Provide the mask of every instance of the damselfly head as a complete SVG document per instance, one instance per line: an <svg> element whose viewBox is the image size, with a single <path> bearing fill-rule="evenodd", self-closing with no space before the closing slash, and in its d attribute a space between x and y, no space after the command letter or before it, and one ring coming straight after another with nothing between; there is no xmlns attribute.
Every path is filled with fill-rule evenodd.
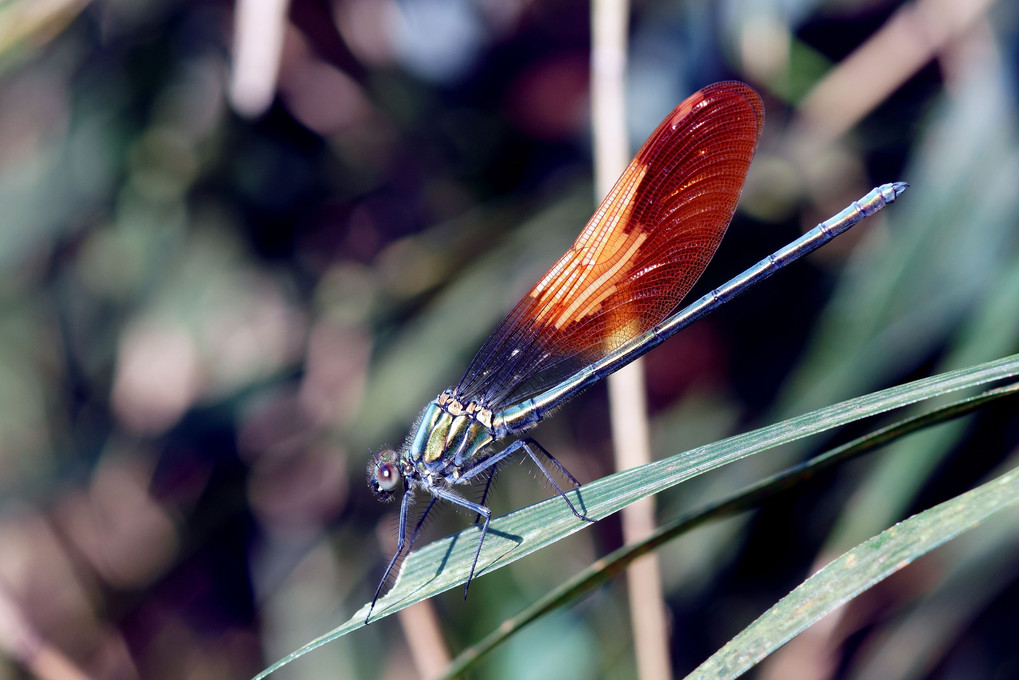
<svg viewBox="0 0 1019 680"><path fill-rule="evenodd" d="M399 454L391 449L387 449L379 452L372 457L368 467L369 485L379 500L386 501L390 500L401 483L402 479L399 462Z"/></svg>

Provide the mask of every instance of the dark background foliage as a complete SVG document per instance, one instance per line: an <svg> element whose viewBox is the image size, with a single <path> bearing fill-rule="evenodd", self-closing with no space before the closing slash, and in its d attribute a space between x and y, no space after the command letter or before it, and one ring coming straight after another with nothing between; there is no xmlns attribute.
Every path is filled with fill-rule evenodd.
<svg viewBox="0 0 1019 680"><path fill-rule="evenodd" d="M28 677L53 650L96 678L244 678L341 621L369 599L395 542L395 507L376 504L363 481L369 451L401 442L421 406L457 379L488 331L573 238L593 209L589 132L589 6L572 0L293 0L284 18L237 29L234 3L220 1L10 0L0 4L0 627L0 676ZM763 142L728 237L695 293L718 284L882 182L905 179L914 185L896 206L648 355L647 367L656 453L660 456L887 385L1016 352L1019 311L1016 6L1008 2L648 2L633 7L627 103L634 146L691 91L721 78L746 79L765 96L768 117ZM1015 452L1019 427L1005 406L938 428L802 486L752 515L697 531L661 551L676 673L687 672L828 558L907 515L970 488ZM1015 677L1019 671L1014 635L1018 597L1015 529L997 525L919 562L788 647L757 672L763 677ZM623 589L618 583L534 626L490 657L483 677L631 677L634 671ZM466 603L455 591L436 600L441 633L455 652L620 542L619 525L611 519L476 583ZM403 631L394 616L319 651L284 671L296 677L417 677ZM604 387L596 387L563 409L536 434L584 483L611 472ZM780 467L772 457L733 467L658 499L665 518ZM506 466L492 499L499 515L550 494L521 466ZM460 528L471 518L445 512L428 529L432 536ZM278 75L272 65L273 29L283 26Z"/></svg>

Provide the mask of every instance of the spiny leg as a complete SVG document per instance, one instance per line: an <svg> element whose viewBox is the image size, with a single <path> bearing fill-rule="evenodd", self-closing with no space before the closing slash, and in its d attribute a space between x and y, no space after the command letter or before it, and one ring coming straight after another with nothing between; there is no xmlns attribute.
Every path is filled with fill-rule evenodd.
<svg viewBox="0 0 1019 680"><path fill-rule="evenodd" d="M414 531L407 546L407 553L409 554L412 550L421 529L430 511L437 501L437 498L433 496L425 510L416 524Z"/></svg>
<svg viewBox="0 0 1019 680"><path fill-rule="evenodd" d="M397 551L390 561L374 594L370 608L365 620L367 626L371 614L385 584L404 550L406 531L406 520L410 501L413 494L409 491L404 493L401 506ZM432 497L426 509L416 524L410 539L406 546L406 552L410 552L427 517L437 499Z"/></svg>
<svg viewBox="0 0 1019 680"><path fill-rule="evenodd" d="M527 437L520 442L525 449L529 444L534 446L558 468L574 485L577 489L581 486L580 482L546 449L541 444L531 437Z"/></svg>
<svg viewBox="0 0 1019 680"><path fill-rule="evenodd" d="M490 509L484 505L472 502L450 491L442 489L436 489L432 492L437 496L472 511L485 518L481 530L481 534L471 567L464 588L464 598L467 598L468 590L474 575L481 551L489 526L492 514Z"/></svg>
<svg viewBox="0 0 1019 680"><path fill-rule="evenodd" d="M489 469L483 493L480 502L481 505L485 505L486 501L492 482L494 476L495 468L493 467ZM474 524L477 525L481 520L481 514L479 513L475 516Z"/></svg>
<svg viewBox="0 0 1019 680"><path fill-rule="evenodd" d="M542 446L536 441L529 437L514 442L504 449L492 455L462 475L461 481L467 481L478 476L483 473L491 474L497 464L520 449L524 449L542 473L551 483L558 493L567 503L574 515L580 519L592 522L596 521L589 518L579 512L555 480L548 472L538 459L531 447L531 444L540 451L565 475L569 478L577 489L581 486L578 480Z"/></svg>
<svg viewBox="0 0 1019 680"><path fill-rule="evenodd" d="M408 507L411 495L409 492L405 492L402 499L401 504L397 550L390 561L375 592L367 615L365 621L365 625L367 625L371 614L383 588L391 572L404 549L406 532L406 522Z"/></svg>
<svg viewBox="0 0 1019 680"><path fill-rule="evenodd" d="M574 515L578 518L592 523L596 521L579 512L555 480L544 467L532 449L531 444L550 460L574 485L576 489L582 485L561 463L533 438L529 437L514 443L525 450L538 468L553 486L558 493L567 503Z"/></svg>

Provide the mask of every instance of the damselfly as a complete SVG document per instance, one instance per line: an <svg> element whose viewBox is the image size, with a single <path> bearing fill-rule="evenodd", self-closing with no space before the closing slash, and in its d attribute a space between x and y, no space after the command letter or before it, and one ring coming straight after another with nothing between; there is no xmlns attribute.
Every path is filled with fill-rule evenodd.
<svg viewBox="0 0 1019 680"><path fill-rule="evenodd" d="M573 244L505 318L481 347L458 384L428 403L401 449L377 452L369 464L369 482L378 498L388 499L403 488L397 549L374 595L368 618L401 554L410 550L425 517L439 498L475 513L482 528L464 591L466 597L492 517L485 501L497 464L519 451L529 456L578 518L585 519L542 463L544 459L579 488L580 484L553 456L530 437L521 437L555 407L663 342L672 335L786 265L807 254L896 199L908 185L902 182L880 186L849 207L679 312L672 314L707 266L731 220L763 127L763 102L747 84L729 81L708 86L686 99L652 133ZM407 517L413 494L419 489L432 496L409 539ZM480 502L469 501L456 487L474 482L485 483Z"/></svg>

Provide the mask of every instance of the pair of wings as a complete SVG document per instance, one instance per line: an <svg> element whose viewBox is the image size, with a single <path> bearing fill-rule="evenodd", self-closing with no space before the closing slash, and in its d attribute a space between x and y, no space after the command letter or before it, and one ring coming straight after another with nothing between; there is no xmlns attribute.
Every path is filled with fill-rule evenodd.
<svg viewBox="0 0 1019 680"><path fill-rule="evenodd" d="M763 104L758 94L746 84L730 81L708 86L683 101L651 134L573 244L505 318L481 347L453 393L464 403L475 402L496 412L538 394L662 322L675 310L707 266L730 223L763 127Z"/></svg>

